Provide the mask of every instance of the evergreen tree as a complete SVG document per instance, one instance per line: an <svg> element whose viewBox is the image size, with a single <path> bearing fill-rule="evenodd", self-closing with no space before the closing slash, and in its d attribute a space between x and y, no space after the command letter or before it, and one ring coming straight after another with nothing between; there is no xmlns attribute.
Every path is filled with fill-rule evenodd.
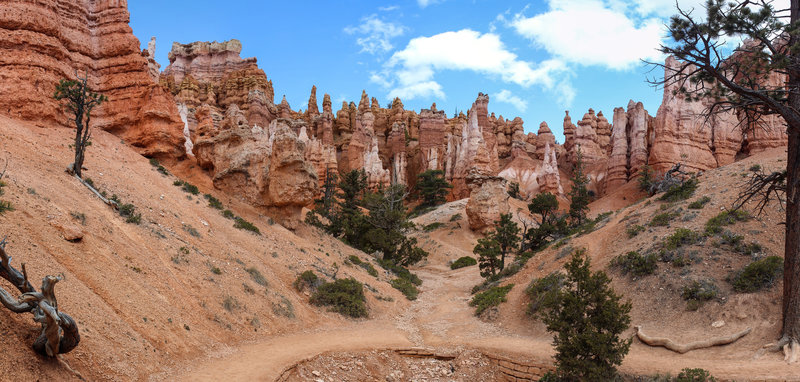
<svg viewBox="0 0 800 382"><path fill-rule="evenodd" d="M500 249L500 256L499 269L501 270L505 268L505 259L508 254L517 249L520 238L520 229L515 221L512 220L512 214L500 214L500 220L496 222L496 228L494 232L490 234L498 244Z"/></svg>
<svg viewBox="0 0 800 382"><path fill-rule="evenodd" d="M610 286L610 279L603 271L591 272L590 261L583 250L579 250L574 253L570 261L565 264L567 274L562 288L555 299L548 300L544 304L543 320L549 331L555 333L554 338L556 373L561 381L612 381L616 376L616 366L621 364L630 347L631 340L620 337L630 324L631 302L621 303L621 296L617 295Z"/></svg>
<svg viewBox="0 0 800 382"><path fill-rule="evenodd" d="M339 183L339 187L341 190L338 213L342 228L342 238L345 242L358 248L360 243L361 238L368 228L368 224L360 208L368 185L366 173L363 169L358 170L353 170L345 174Z"/></svg>
<svg viewBox="0 0 800 382"><path fill-rule="evenodd" d="M576 153L576 161L573 169L573 173L570 179L572 183L572 188L569 193L571 201L569 211L569 215L572 221L573 225L577 226L581 225L585 221L588 210L588 205L590 201L590 196L587 187L589 180L584 171L585 171L580 146L578 146Z"/></svg>
<svg viewBox="0 0 800 382"><path fill-rule="evenodd" d="M63 79L57 84L54 98L59 101L66 100L64 106L73 118L76 129L76 133L74 141L70 146L74 149L74 161L69 168L76 175L80 178L82 177L82 168L85 157L85 150L91 143L90 123L92 110L103 102L107 100L107 96L91 91L88 85L88 74L82 78L78 76L77 80L69 80Z"/></svg>
<svg viewBox="0 0 800 382"><path fill-rule="evenodd" d="M541 215L541 219L538 227L526 229L523 233L523 243L521 247L521 251L542 249L547 243L549 239L558 229L557 224L559 221L557 214L558 202L556 196L550 193L540 193L528 204L529 213Z"/></svg>
<svg viewBox="0 0 800 382"><path fill-rule="evenodd" d="M495 276L498 271L502 269L500 265L500 257L501 251L500 244L494 239L493 235L486 236L488 237L478 239L478 243L474 248L473 253L477 255L479 264L480 274L483 277L488 277Z"/></svg>
<svg viewBox="0 0 800 382"><path fill-rule="evenodd" d="M416 187L421 201L420 208L433 207L446 202L446 197L450 190L453 186L446 181L442 170L428 170L418 175Z"/></svg>
<svg viewBox="0 0 800 382"><path fill-rule="evenodd" d="M548 192L537 194L537 196L528 204L529 213L541 215L540 226L550 221L549 218L558 210L558 202L556 196Z"/></svg>
<svg viewBox="0 0 800 382"><path fill-rule="evenodd" d="M508 193L510 197L515 199L522 200L522 197L520 193L520 187L519 183L515 182L511 182L509 186Z"/></svg>

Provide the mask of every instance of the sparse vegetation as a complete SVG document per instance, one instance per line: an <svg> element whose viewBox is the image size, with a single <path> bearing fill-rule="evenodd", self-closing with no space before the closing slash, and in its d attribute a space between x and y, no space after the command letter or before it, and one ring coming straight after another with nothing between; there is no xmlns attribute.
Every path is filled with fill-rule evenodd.
<svg viewBox="0 0 800 382"><path fill-rule="evenodd" d="M662 226L668 226L670 222L680 215L676 212L665 212L663 213L657 214L653 217L649 223L649 226L653 227Z"/></svg>
<svg viewBox="0 0 800 382"><path fill-rule="evenodd" d="M756 242L746 243L744 240L744 236L735 234L729 230L725 230L720 235L720 244L730 246L734 252L750 256L760 253L763 249L761 245Z"/></svg>
<svg viewBox="0 0 800 382"><path fill-rule="evenodd" d="M201 237L200 233L194 228L191 225L187 224L183 224L182 229L189 234L194 237L199 238Z"/></svg>
<svg viewBox="0 0 800 382"><path fill-rule="evenodd" d="M674 185L673 185L667 189L663 195L658 199L662 201L673 202L682 201L691 198L696 190L699 182L694 176L682 182Z"/></svg>
<svg viewBox="0 0 800 382"><path fill-rule="evenodd" d="M626 254L615 257L611 262L611 266L619 269L624 274L630 274L631 276L638 277L649 275L655 273L657 266L657 257L653 254L642 255L635 251L631 251Z"/></svg>
<svg viewBox="0 0 800 382"><path fill-rule="evenodd" d="M391 281L391 286L398 290L405 295L408 300L416 300L419 292L415 285L407 279L403 278L397 278Z"/></svg>
<svg viewBox="0 0 800 382"><path fill-rule="evenodd" d="M632 225L627 227L626 232L629 238L632 238L636 236L640 233L644 231L645 231L645 227L640 225Z"/></svg>
<svg viewBox="0 0 800 382"><path fill-rule="evenodd" d="M240 305L238 301L234 297L230 296L226 296L223 300L222 306L226 311L231 312L240 308Z"/></svg>
<svg viewBox="0 0 800 382"><path fill-rule="evenodd" d="M183 191L193 195L199 195L200 193L198 187L190 183L181 180L177 180L173 182L173 185L181 187Z"/></svg>
<svg viewBox="0 0 800 382"><path fill-rule="evenodd" d="M520 193L520 187L519 183L515 182L511 182L509 185L508 191L508 195L512 198L520 200L522 200L522 197Z"/></svg>
<svg viewBox="0 0 800 382"><path fill-rule="evenodd" d="M352 278L346 279L339 279L331 283L324 283L320 285L311 297L310 302L315 305L322 306L327 306L331 310L346 316L356 318L363 317L367 317L366 299L363 290L363 284Z"/></svg>
<svg viewBox="0 0 800 382"><path fill-rule="evenodd" d="M64 106L74 121L76 129L76 134L73 142L69 145L74 151L74 162L68 167L68 171L74 173L78 178L82 178L82 170L85 157L85 149L91 145L91 140L90 123L92 110L107 100L106 96L92 91L88 85L88 73L83 77L77 76L76 72L77 79L73 80L61 79L58 83L53 97L58 101L65 101Z"/></svg>
<svg viewBox="0 0 800 382"><path fill-rule="evenodd" d="M653 186L654 180L654 176L653 171L651 167L647 165L643 165L640 169L638 179L639 188L641 191L645 191L649 192Z"/></svg>
<svg viewBox="0 0 800 382"><path fill-rule="evenodd" d="M570 180L573 185L569 193L570 200L569 215L572 226L578 226L582 225L589 210L590 195L587 187L589 183L589 179L585 172L580 146L577 147L576 154L576 159L573 168L573 173Z"/></svg>
<svg viewBox="0 0 800 382"><path fill-rule="evenodd" d="M701 235L698 234L688 229L684 228L678 228L674 233L666 238L664 242L664 248L668 250L674 250L680 247L697 243L701 239Z"/></svg>
<svg viewBox="0 0 800 382"><path fill-rule="evenodd" d="M118 214L126 219L126 223L137 224L137 225L141 223L141 214L136 214L136 208L132 203L123 204L117 199L119 207L118 208ZM116 195L112 197L112 201L113 200Z"/></svg>
<svg viewBox="0 0 800 382"><path fill-rule="evenodd" d="M451 222L455 222L458 221L462 219L462 215L459 213L455 213L457 214L452 215L449 221Z"/></svg>
<svg viewBox="0 0 800 382"><path fill-rule="evenodd" d="M87 224L86 223L86 215L84 214L85 213L72 211L70 214L73 219L79 222L83 225Z"/></svg>
<svg viewBox="0 0 800 382"><path fill-rule="evenodd" d="M731 210L729 211L724 211L708 220L705 226L705 231L707 235L714 235L722 232L724 226L732 225L738 222L750 220L750 216L746 211L740 210Z"/></svg>
<svg viewBox="0 0 800 382"><path fill-rule="evenodd" d="M210 269L211 272L216 275L220 275L222 274L222 270L218 267L214 265L209 265Z"/></svg>
<svg viewBox="0 0 800 382"><path fill-rule="evenodd" d="M713 280L706 280L696 281L696 280L683 287L681 294L681 296L687 303L687 310L694 311L696 310L706 302L717 297L719 290Z"/></svg>
<svg viewBox="0 0 800 382"><path fill-rule="evenodd" d="M301 273L294 282L293 285L296 290L302 292L307 288L312 290L312 291L316 289L321 283L317 275L311 270L308 270Z"/></svg>
<svg viewBox="0 0 800 382"><path fill-rule="evenodd" d="M204 197L208 200L209 204L209 207L219 210L223 210L224 208L222 202L210 194L205 194Z"/></svg>
<svg viewBox="0 0 800 382"><path fill-rule="evenodd" d="M711 198L707 196L703 196L703 197L689 204L688 207L690 209L697 209L695 210L703 209L705 205L711 201Z"/></svg>
<svg viewBox="0 0 800 382"><path fill-rule="evenodd" d="M752 262L739 271L731 275L728 280L732 285L734 290L738 292L748 293L752 293L766 288L772 286L777 279L782 274L784 262L782 257L777 256L771 256L758 260Z"/></svg>
<svg viewBox="0 0 800 382"><path fill-rule="evenodd" d="M554 306L559 297L560 291L564 284L566 278L564 274L555 272L541 278L532 280L525 292L531 300L528 306L527 313L534 317L541 313L542 308Z"/></svg>
<svg viewBox="0 0 800 382"><path fill-rule="evenodd" d="M462 268L470 266L477 265L477 261L474 257L465 256L458 259L451 264L450 267L453 270Z"/></svg>
<svg viewBox="0 0 800 382"><path fill-rule="evenodd" d="M417 177L416 189L419 195L420 203L419 208L433 207L446 202L446 197L452 187L444 178L444 171L440 170L428 170L419 174Z"/></svg>
<svg viewBox="0 0 800 382"><path fill-rule="evenodd" d="M508 285L500 287L499 286L490 288L487 290L473 296L472 300L469 303L469 305L476 308L475 314L478 315L482 314L487 309L497 306L501 303L507 301L506 295L514 286L514 284L508 284Z"/></svg>
<svg viewBox="0 0 800 382"><path fill-rule="evenodd" d="M250 267L244 270L250 275L252 280L258 284L265 287L269 285L266 279L261 273L259 270L254 267Z"/></svg>
<svg viewBox="0 0 800 382"><path fill-rule="evenodd" d="M714 377L706 370L698 368L683 368L675 379L674 382L715 382L716 378Z"/></svg>
<svg viewBox="0 0 800 382"><path fill-rule="evenodd" d="M357 256L352 255L347 259L353 264L359 266L367 271L368 274L374 277L378 277L378 272L371 263L363 261Z"/></svg>
<svg viewBox="0 0 800 382"><path fill-rule="evenodd" d="M426 232L431 232L444 226L446 224L439 222L433 222L435 223L431 223L424 226L423 229Z"/></svg>
<svg viewBox="0 0 800 382"><path fill-rule="evenodd" d="M249 231L256 234L260 236L261 234L259 228L250 222L240 217L236 217L235 219L234 228Z"/></svg>
<svg viewBox="0 0 800 382"><path fill-rule="evenodd" d="M236 216L231 210L227 209L226 209L221 212L222 216L228 219L235 219L236 217Z"/></svg>
<svg viewBox="0 0 800 382"><path fill-rule="evenodd" d="M149 162L158 172L166 176L170 175L168 171L164 166L160 164L158 160L154 158L150 158Z"/></svg>

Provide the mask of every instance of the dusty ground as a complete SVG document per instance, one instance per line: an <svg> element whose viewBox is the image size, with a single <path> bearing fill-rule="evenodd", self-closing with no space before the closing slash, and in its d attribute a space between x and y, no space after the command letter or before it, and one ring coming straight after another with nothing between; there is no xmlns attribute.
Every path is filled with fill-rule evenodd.
<svg viewBox="0 0 800 382"><path fill-rule="evenodd" d="M87 380L273 380L287 367L304 360L303 373L316 371L329 381L336 367L351 367L366 379L403 371L397 380L433 378L450 364L397 360L382 349L415 346L464 349L485 349L519 358L547 360L551 357L550 337L542 324L525 315L527 299L523 292L532 279L560 269L570 248L586 247L595 268L609 271L615 289L633 301L633 325L642 325L648 333L686 341L730 333L749 326L755 331L735 344L681 355L635 342L621 369L632 374L676 373L683 367L704 367L720 377L741 380L775 378L800 380L798 366L787 366L778 353L751 360L757 348L777 337L781 283L755 294L735 294L723 278L751 260L709 240L689 248L694 259L690 267L676 268L661 262L657 274L636 281L607 267L613 257L631 250L646 251L680 226L700 231L707 220L729 204L749 167L757 163L768 169L781 167L785 153L779 149L703 174L696 198L673 205L641 198L632 184L593 204L592 214L614 212L600 229L535 255L521 272L505 281L515 284L506 303L482 321L467 304L472 287L482 281L475 266L451 271L448 262L471 253L478 236L468 230L463 200L452 202L415 220L420 226L440 221L444 225L431 232L420 231L415 234L432 256L413 270L424 280L418 300L410 302L386 283L391 277L382 272L376 280L358 267L344 265L349 255L371 258L307 227L291 233L242 203L214 192L211 181L189 163L167 164L174 173L213 194L236 213L257 224L263 236L236 229L201 197L189 195L171 184L177 177L161 175L144 159L113 136L98 131L88 157L86 174L99 188L136 205L143 224L130 225L62 171L71 160L68 145L70 129L40 129L4 118L0 119L0 159L10 158L5 199L12 202L16 210L0 217L0 235L7 235L16 266L25 261L32 279L63 273L66 278L57 288L60 309L76 318L82 330L82 345L62 359ZM77 379L64 365L37 357L29 347L39 330L28 315L16 315L0 309L0 374L4 380ZM338 266L338 277L352 276L367 284L370 319L352 321L307 304L308 296L293 290L290 283L305 269L332 276ZM780 213L775 206L767 215L728 228L762 244L765 255L782 255ZM679 291L687 281L701 277L715 279L721 296L689 313ZM630 224L646 225L655 213L681 210L669 227L653 227L630 239L625 232ZM466 380L486 380L493 370L464 367L452 372ZM713 199L702 211L689 211L685 205L703 194ZM62 239L65 228L82 230L84 238L75 244ZM252 269L263 275L268 285L257 284ZM297 380L316 380L318 376L298 373ZM715 321L726 322L719 328L710 326ZM524 209L524 203L514 202L514 208Z"/></svg>

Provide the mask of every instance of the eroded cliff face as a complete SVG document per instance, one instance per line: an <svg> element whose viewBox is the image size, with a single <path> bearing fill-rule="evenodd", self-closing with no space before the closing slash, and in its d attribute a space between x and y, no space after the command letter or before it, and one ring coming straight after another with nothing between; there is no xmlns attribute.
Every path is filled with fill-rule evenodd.
<svg viewBox="0 0 800 382"><path fill-rule="evenodd" d="M108 96L108 101L95 110L92 121L93 126L112 132L147 156L170 157L183 157L183 127L177 107L169 95L153 79L155 42L145 51L140 50L140 43L128 25L130 17L126 0L107 0L87 1L77 0L45 1L9 0L3 2L0 18L0 79L0 98L3 102L0 112L11 117L31 121L42 127L59 126L71 127L69 118L53 97L56 85L61 78L74 79L76 74L87 75L91 89Z"/></svg>

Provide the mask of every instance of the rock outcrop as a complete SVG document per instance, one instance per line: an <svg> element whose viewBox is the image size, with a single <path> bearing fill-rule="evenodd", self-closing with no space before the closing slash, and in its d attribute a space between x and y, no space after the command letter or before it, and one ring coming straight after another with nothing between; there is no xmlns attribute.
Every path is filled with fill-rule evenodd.
<svg viewBox="0 0 800 382"><path fill-rule="evenodd" d="M493 227L496 221L500 220L500 215L509 212L510 208L508 200L509 198L506 188L506 181L504 178L492 176L486 176L476 172L472 172L467 177L471 190L470 196L466 206L466 212L470 228L474 231L485 231Z"/></svg>
<svg viewBox="0 0 800 382"><path fill-rule="evenodd" d="M84 1L78 0L44 1L4 0L0 14L0 81L0 98L3 102L0 112L11 117L31 121L42 127L60 126L71 127L71 120L53 97L56 85L60 79L75 79L76 75L87 75L90 88L107 96L108 100L93 112L92 126L114 133L146 156L179 157L185 155L182 123L176 106L169 95L151 77L155 44L143 52L128 23L130 17L126 1Z"/></svg>
<svg viewBox="0 0 800 382"><path fill-rule="evenodd" d="M545 159L542 164L541 170L537 180L539 184L539 192L548 192L557 195L564 195L563 187L562 187L555 148L551 148L548 142L545 148Z"/></svg>

